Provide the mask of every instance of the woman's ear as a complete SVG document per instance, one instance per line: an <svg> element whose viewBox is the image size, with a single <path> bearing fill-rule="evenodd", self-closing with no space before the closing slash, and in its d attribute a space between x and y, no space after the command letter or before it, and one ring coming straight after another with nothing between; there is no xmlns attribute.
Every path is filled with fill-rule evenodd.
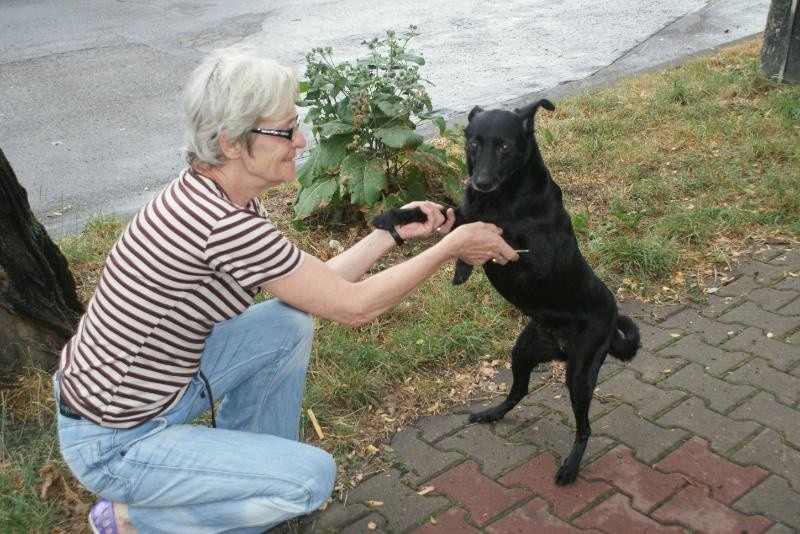
<svg viewBox="0 0 800 534"><path fill-rule="evenodd" d="M226 136L225 132L221 132L219 136L219 141L220 149L226 159L230 160L233 159L237 159L240 157L243 144L241 140L230 141Z"/></svg>

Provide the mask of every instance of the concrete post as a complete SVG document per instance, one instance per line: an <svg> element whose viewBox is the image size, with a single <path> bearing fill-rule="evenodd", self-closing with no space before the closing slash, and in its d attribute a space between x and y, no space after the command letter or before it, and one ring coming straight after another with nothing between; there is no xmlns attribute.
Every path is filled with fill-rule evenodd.
<svg viewBox="0 0 800 534"><path fill-rule="evenodd" d="M798 9L798 0L772 0L765 31L761 57L762 69L764 74L780 82L795 83L800 83L800 9Z"/></svg>

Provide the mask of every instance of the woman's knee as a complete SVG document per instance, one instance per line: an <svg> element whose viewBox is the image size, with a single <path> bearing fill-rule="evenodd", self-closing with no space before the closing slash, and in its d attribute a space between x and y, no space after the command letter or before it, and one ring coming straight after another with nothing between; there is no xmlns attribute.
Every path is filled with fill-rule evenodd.
<svg viewBox="0 0 800 534"><path fill-rule="evenodd" d="M296 339L300 340L313 337L314 326L312 316L305 312L299 310L277 299L273 299L258 304L252 307L248 312L257 316L257 324L266 324L275 325L288 334L291 333Z"/></svg>
<svg viewBox="0 0 800 534"><path fill-rule="evenodd" d="M318 509L330 498L335 484L336 474L336 465L335 461L331 455L322 449L315 448L315 453L309 456L309 463L311 475L307 488L309 492L308 514Z"/></svg>

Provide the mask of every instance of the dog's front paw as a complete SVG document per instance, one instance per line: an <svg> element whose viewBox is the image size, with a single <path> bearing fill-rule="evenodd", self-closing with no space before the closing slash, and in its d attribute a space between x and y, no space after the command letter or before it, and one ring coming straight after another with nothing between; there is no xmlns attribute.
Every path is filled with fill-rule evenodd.
<svg viewBox="0 0 800 534"><path fill-rule="evenodd" d="M372 224L375 228L387 230L396 226L416 222L425 222L428 218L420 208L416 207L414 208L392 208L376 215L371 221Z"/></svg>

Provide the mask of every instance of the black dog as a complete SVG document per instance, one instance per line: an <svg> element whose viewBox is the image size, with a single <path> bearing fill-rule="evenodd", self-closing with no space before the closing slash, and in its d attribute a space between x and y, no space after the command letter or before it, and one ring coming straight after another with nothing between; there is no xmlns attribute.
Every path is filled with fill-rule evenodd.
<svg viewBox="0 0 800 534"><path fill-rule="evenodd" d="M575 481L590 436L589 409L600 368L608 354L625 361L635 357L640 341L639 329L630 318L618 313L613 295L597 277L580 253L569 215L563 207L561 189L553 180L544 163L533 132L533 119L538 108L556 109L550 101L543 99L516 111L472 109L465 132L467 161L470 178L463 203L456 209L456 225L476 221L491 222L502 228L504 239L515 249L522 250L519 260L503 265L488 262L483 266L487 277L500 294L530 318L529 322L516 341L512 354L513 383L507 398L497 406L470 416L470 422L491 422L501 419L527 394L530 375L536 364L553 360L566 361L566 382L576 423L576 435L573 447L556 474L555 481L560 486ZM376 227L383 228L425 218L421 210L394 210L384 212L372 221ZM473 267L458 260L453 284L462 284L470 275Z"/></svg>

